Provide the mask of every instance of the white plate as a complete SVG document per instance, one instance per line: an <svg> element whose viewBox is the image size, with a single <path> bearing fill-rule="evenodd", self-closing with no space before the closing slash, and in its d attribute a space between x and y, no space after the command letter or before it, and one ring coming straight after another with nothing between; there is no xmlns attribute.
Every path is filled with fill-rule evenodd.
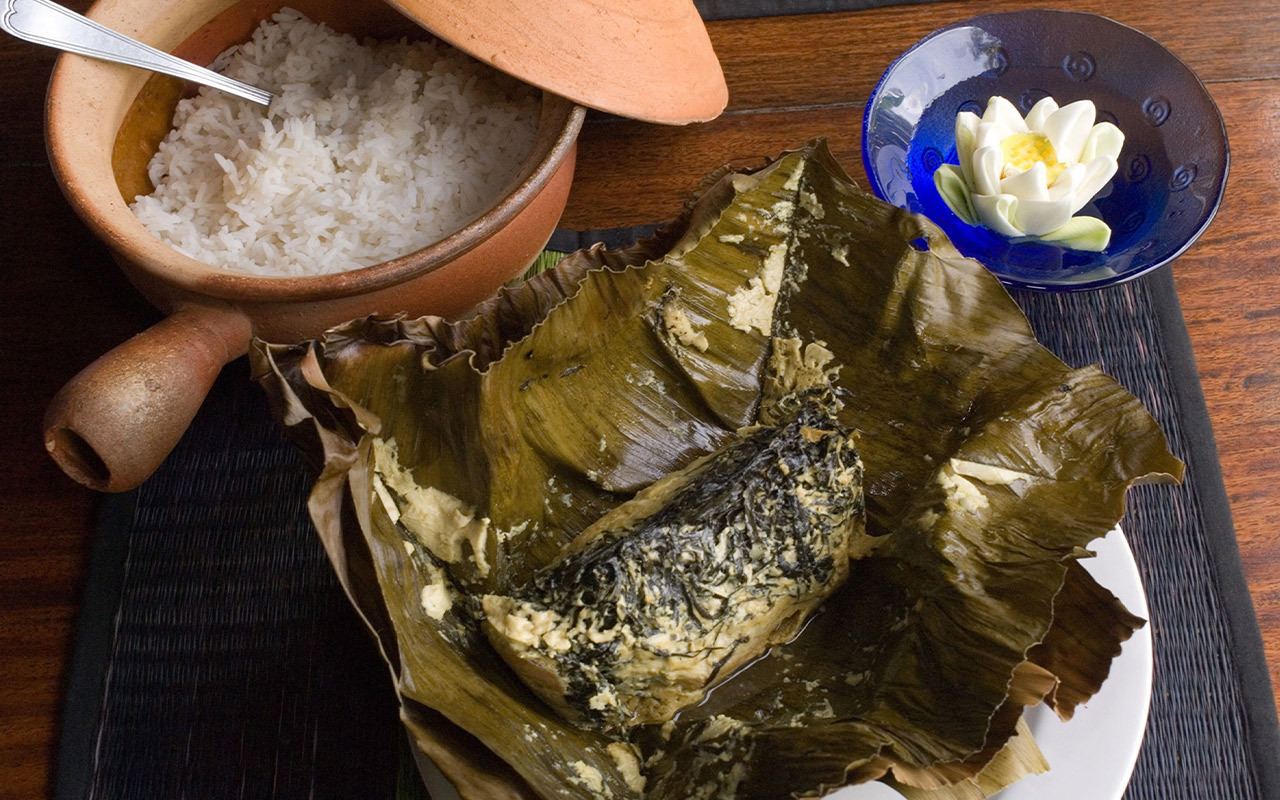
<svg viewBox="0 0 1280 800"><path fill-rule="evenodd" d="M1119 800L1126 788L1144 735L1152 687L1153 657L1150 625L1146 625L1126 642L1100 692L1087 704L1078 708L1070 723L1063 723L1044 705L1029 710L1025 716L1051 769L1045 774L1028 777L994 796L993 800ZM1150 619L1136 562L1122 532L1118 528L1091 546L1098 556L1082 562L1099 583L1115 594L1133 614ZM411 747L433 800L461 800L454 787L416 747ZM845 788L826 796L827 800L902 800L902 795L876 782Z"/></svg>
<svg viewBox="0 0 1280 800"><path fill-rule="evenodd" d="M1127 787L1145 731L1152 686L1153 664L1152 640L1149 623L1126 642L1100 692L1087 704L1078 708L1070 723L1062 723L1051 710L1041 704L1025 714L1037 742L1051 768L1047 773L1027 777L994 796L993 800L1119 800ZM1091 546L1098 556L1081 562L1100 584L1116 595L1132 613L1149 620L1149 613L1136 562L1122 532L1118 528ZM900 794L878 783L848 787L827 796L827 800L903 800Z"/></svg>

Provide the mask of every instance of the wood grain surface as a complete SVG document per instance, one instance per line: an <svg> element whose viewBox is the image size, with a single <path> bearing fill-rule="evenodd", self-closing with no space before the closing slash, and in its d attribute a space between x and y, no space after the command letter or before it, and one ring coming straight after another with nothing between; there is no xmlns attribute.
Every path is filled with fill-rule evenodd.
<svg viewBox="0 0 1280 800"><path fill-rule="evenodd" d="M44 407L61 385L88 362L159 318L119 275L105 249L70 212L51 176L42 139L42 101L54 54L5 36L0 45L0 232L7 289L0 293L0 453L0 690L0 800L50 796L62 698L99 497L66 479L45 454L39 437ZM1161 40L1204 79L1227 121L1233 168L1221 212L1206 235L1173 266L1217 440L1241 552L1276 686L1280 684L1280 353L1280 5L1270 2L1151 3L1146 0L1079 0L1071 8L1105 14ZM568 227L599 228L648 222L673 216L698 178L722 163L749 164L817 135L828 136L837 156L857 175L862 106L882 71L899 52L936 27L985 11L1041 6L1020 0L902 6L865 12L717 22L708 26L731 88L731 105L724 117L705 125L672 130L592 114L582 136L577 178L564 223ZM65 4L84 11L86 0L68 0Z"/></svg>

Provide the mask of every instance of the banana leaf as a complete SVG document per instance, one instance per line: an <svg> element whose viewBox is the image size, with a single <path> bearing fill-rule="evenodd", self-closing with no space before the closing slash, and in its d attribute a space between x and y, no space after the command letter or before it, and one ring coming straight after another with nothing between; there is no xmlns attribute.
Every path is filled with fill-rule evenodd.
<svg viewBox="0 0 1280 800"><path fill-rule="evenodd" d="M468 798L775 798L818 795L847 783L882 779L910 798L982 798L1045 765L1020 722L1023 708L1046 700L1064 717L1096 691L1124 640L1142 624L1076 563L1123 516L1125 491L1134 483L1178 480L1183 470L1155 423L1130 394L1095 368L1072 370L1037 343L1024 317L993 275L958 254L934 225L862 193L818 140L751 174L722 170L709 177L682 218L651 239L622 251L586 250L480 306L468 321L373 318L353 321L303 345L254 344L253 367L278 416L317 469L309 508L335 571L387 657L408 730ZM866 532L879 539L794 639L777 645L669 721L619 732L576 725L542 702L497 655L481 630L481 596L519 593L583 531L650 485L735 441L751 426L781 424L807 393L822 389L839 399L838 423L857 432L865 474Z"/></svg>

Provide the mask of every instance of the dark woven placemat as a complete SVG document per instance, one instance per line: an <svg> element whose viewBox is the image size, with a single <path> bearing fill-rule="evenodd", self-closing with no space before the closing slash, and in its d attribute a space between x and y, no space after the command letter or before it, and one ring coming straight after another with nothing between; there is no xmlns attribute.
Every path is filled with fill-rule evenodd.
<svg viewBox="0 0 1280 800"><path fill-rule="evenodd" d="M385 664L339 586L304 509L311 481L265 408L265 396L249 381L244 358L226 369L183 440L155 476L136 492L109 497L102 512L72 665L57 775L57 798L222 798L391 798L399 759L397 706Z"/></svg>
<svg viewBox="0 0 1280 800"><path fill-rule="evenodd" d="M385 666L338 585L305 513L309 481L240 361L225 371L183 441L156 475L135 493L109 498L104 506L73 663L57 777L57 800L187 798L392 798L403 740ZM1133 494L1124 525L1147 587L1155 646L1155 684L1146 738L1127 797L1131 800L1240 800L1277 797L1280 733L1255 618L1242 573L1207 416L1171 274L1164 272L1095 294L1017 294L1043 342L1073 366L1098 362L1134 392L1159 419L1176 453L1189 462L1184 486L1139 487ZM585 238L624 243L632 231L558 235L552 246L571 250Z"/></svg>
<svg viewBox="0 0 1280 800"><path fill-rule="evenodd" d="M693 0L704 20L717 20L779 15L788 15L861 10L892 5L923 4L938 0Z"/></svg>

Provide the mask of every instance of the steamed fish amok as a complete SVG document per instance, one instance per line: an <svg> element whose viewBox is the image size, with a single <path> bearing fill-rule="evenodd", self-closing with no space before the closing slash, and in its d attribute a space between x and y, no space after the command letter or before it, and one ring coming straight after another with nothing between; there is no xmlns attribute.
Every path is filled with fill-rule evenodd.
<svg viewBox="0 0 1280 800"><path fill-rule="evenodd" d="M499 653L536 694L571 721L624 732L633 726L667 722L678 710L701 700L707 690L771 647L794 637L811 612L848 577L850 556L867 550L872 540L863 534L862 469L852 435L825 411L810 403L796 419L783 427L761 429L712 456L659 481L588 528L515 596L488 595L483 598L484 630Z"/></svg>
<svg viewBox="0 0 1280 800"><path fill-rule="evenodd" d="M935 226L859 191L820 141L785 155L760 171L711 175L681 221L623 252L584 251L483 305L465 322L366 318L300 345L254 347L255 369L283 422L320 467L310 509L336 572L385 653L410 734L469 800L777 800L879 779L914 800L968 800L987 796L1046 765L1021 721L1024 708L1046 702L1063 718L1097 691L1126 638L1142 624L1076 562L1123 516L1125 491L1134 483L1176 480L1182 467L1138 401L1096 368L1072 369L1042 348L998 279L954 250Z"/></svg>

